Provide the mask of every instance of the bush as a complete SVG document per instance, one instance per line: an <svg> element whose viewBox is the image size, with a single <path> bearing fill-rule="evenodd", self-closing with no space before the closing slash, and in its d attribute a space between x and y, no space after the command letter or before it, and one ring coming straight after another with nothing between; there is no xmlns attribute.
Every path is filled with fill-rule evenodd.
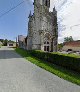
<svg viewBox="0 0 80 92"><path fill-rule="evenodd" d="M77 57L69 55L62 54L56 53L50 53L37 50L33 50L28 52L33 56L45 61L52 63L57 65L62 66L68 69L74 70L78 72L80 72L80 57Z"/></svg>

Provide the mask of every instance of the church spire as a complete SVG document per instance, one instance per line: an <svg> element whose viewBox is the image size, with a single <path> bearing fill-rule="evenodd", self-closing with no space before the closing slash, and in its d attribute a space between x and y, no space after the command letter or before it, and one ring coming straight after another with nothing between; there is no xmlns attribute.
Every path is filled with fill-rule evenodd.
<svg viewBox="0 0 80 92"><path fill-rule="evenodd" d="M30 12L29 17L33 16L32 15L30 10Z"/></svg>
<svg viewBox="0 0 80 92"><path fill-rule="evenodd" d="M57 16L57 12L55 7L54 5L53 12L55 16Z"/></svg>
<svg viewBox="0 0 80 92"><path fill-rule="evenodd" d="M56 10L54 5L53 11L57 11Z"/></svg>

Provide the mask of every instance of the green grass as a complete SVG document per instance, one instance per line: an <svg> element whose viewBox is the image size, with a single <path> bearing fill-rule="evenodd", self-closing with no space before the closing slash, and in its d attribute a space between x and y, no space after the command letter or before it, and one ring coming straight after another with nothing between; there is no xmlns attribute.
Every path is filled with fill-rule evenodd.
<svg viewBox="0 0 80 92"><path fill-rule="evenodd" d="M69 81L78 85L80 85L80 74L76 72L69 70L66 69L62 67L49 63L41 60L37 58L30 55L29 52L18 48L14 50L16 51L16 52L25 58L32 63L50 72L58 76L59 77Z"/></svg>

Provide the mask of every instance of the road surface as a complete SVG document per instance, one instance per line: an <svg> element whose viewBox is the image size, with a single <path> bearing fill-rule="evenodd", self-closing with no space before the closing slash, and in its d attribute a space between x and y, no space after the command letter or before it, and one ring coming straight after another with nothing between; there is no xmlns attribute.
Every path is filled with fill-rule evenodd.
<svg viewBox="0 0 80 92"><path fill-rule="evenodd" d="M73 84L56 76L53 74L52 74L45 70L40 68L37 66L27 61L15 52L12 48L3 47L1 48L0 49L0 92L80 92L80 86Z"/></svg>

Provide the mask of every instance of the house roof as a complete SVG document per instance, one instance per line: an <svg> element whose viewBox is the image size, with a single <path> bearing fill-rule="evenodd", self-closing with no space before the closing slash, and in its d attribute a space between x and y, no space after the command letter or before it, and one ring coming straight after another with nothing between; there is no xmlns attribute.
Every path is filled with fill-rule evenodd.
<svg viewBox="0 0 80 92"><path fill-rule="evenodd" d="M76 41L66 42L65 45L66 46L78 47L80 47L80 40Z"/></svg>

